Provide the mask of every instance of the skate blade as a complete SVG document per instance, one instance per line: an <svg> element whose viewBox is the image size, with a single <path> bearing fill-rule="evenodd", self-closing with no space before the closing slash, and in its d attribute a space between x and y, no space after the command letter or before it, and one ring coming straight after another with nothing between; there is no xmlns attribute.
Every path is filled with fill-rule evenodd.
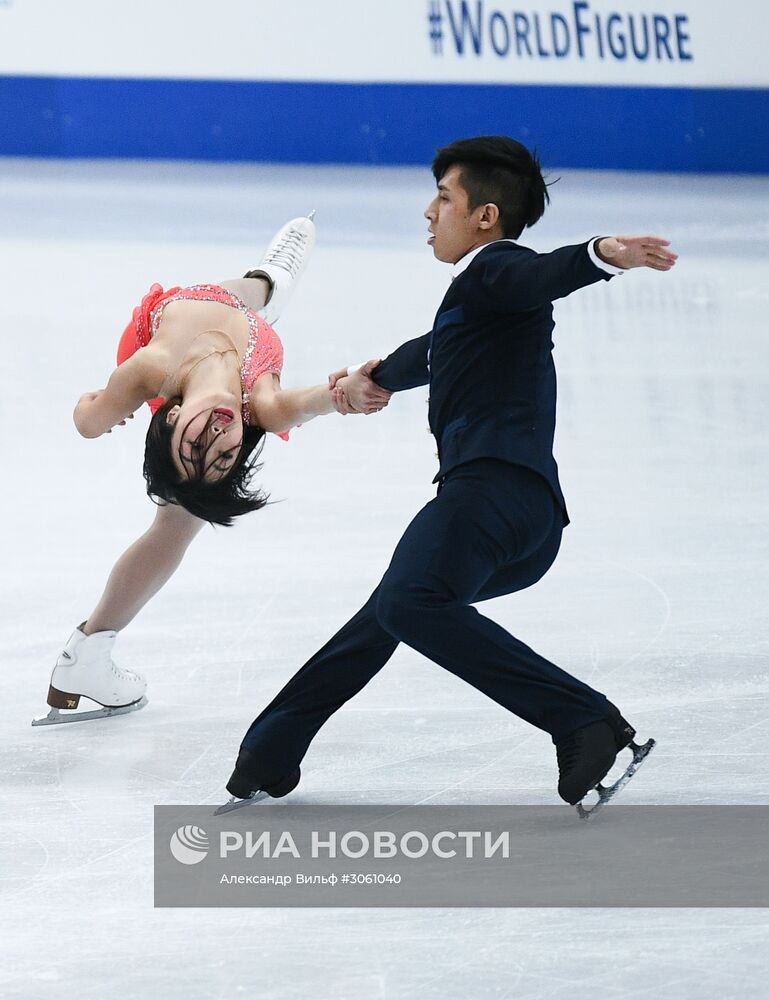
<svg viewBox="0 0 769 1000"><path fill-rule="evenodd" d="M238 799L233 796L229 801L215 810L214 815L222 815L244 807L251 806L257 802L269 797L267 792L261 791L254 791L247 799Z"/></svg>
<svg viewBox="0 0 769 1000"><path fill-rule="evenodd" d="M649 739L646 743L640 746L634 742L629 743L629 747L633 754L633 759L623 774L615 783L608 787L603 786L599 781L594 790L598 792L599 796L597 803L589 808L585 808L580 802L576 807L579 817L584 820L588 819L614 798L619 791L627 784L656 744L655 739Z"/></svg>
<svg viewBox="0 0 769 1000"><path fill-rule="evenodd" d="M141 699L129 705L114 707L105 706L91 711L63 713L59 708L51 708L47 715L33 718L31 726L54 725L108 718L137 711L145 707L148 702L148 698L144 695Z"/></svg>

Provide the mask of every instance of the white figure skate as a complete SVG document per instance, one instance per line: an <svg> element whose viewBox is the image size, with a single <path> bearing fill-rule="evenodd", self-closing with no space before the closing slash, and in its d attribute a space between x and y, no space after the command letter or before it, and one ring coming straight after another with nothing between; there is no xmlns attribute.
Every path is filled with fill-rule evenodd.
<svg viewBox="0 0 769 1000"><path fill-rule="evenodd" d="M247 278L265 278L271 283L271 291L267 303L258 313L271 325L277 321L289 299L295 285L304 269L315 242L314 210L306 217L296 218L285 224L273 238L257 268L246 273Z"/></svg>
<svg viewBox="0 0 769 1000"><path fill-rule="evenodd" d="M117 635L116 631L104 631L86 635L79 626L71 635L57 661L52 674L47 701L51 709L48 715L33 719L32 725L47 725L90 720L124 714L143 708L147 703L145 678L135 672L118 667L112 660L111 653ZM75 712L82 696L103 707L94 710Z"/></svg>

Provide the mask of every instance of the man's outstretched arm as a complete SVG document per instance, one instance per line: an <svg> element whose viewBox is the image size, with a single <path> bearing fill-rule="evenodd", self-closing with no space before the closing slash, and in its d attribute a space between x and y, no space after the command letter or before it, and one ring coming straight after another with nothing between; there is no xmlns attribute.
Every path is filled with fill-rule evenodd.
<svg viewBox="0 0 769 1000"><path fill-rule="evenodd" d="M540 306L566 296L578 289L608 278L630 268L647 267L661 271L669 271L674 265L678 256L669 250L669 241L656 236L630 236L626 237L599 237L582 244L563 247L546 254L532 254L525 256L504 257L486 262L481 280L490 304L503 310L522 311Z"/></svg>
<svg viewBox="0 0 769 1000"><path fill-rule="evenodd" d="M392 392L401 391L425 385L429 382L428 356L430 337L429 333L405 343L398 348L383 361L373 360L353 369L344 369L331 375L328 382L334 391L334 402L340 412L350 413L355 412L369 413L377 411L387 405Z"/></svg>
<svg viewBox="0 0 769 1000"><path fill-rule="evenodd" d="M372 374L373 381L381 387L391 392L403 391L429 383L428 355L431 333L422 336L406 342L380 362Z"/></svg>

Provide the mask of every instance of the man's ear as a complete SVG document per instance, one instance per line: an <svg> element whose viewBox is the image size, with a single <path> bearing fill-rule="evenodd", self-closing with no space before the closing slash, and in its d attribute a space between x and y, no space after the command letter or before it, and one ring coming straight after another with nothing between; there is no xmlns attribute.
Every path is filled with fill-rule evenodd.
<svg viewBox="0 0 769 1000"><path fill-rule="evenodd" d="M179 404L176 404L170 409L166 415L166 421L169 426L174 426L178 417L181 408Z"/></svg>
<svg viewBox="0 0 769 1000"><path fill-rule="evenodd" d="M479 217L479 227L484 230L493 229L499 220L499 209L497 205L493 203L488 203L480 207L482 212Z"/></svg>

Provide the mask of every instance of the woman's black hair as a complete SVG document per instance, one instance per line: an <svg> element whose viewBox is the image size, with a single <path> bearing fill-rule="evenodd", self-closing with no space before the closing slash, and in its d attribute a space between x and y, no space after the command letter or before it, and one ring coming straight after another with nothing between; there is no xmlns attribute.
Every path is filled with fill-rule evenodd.
<svg viewBox="0 0 769 1000"><path fill-rule="evenodd" d="M178 396L167 400L153 415L146 435L143 473L147 484L148 495L158 504L170 503L179 505L195 516L210 523L229 527L237 516L260 509L266 505L269 497L262 490L249 490L250 479L262 466L256 463L264 444L265 430L254 426L246 426L237 457L231 469L217 481L205 481L207 448L195 453L188 479L179 474L172 452L172 438L174 426L167 421L168 412L182 400ZM207 424L200 437L207 431Z"/></svg>
<svg viewBox="0 0 769 1000"><path fill-rule="evenodd" d="M496 203L504 236L517 239L525 227L531 227L541 218L550 199L537 154L512 138L505 136L480 136L473 138L458 140L438 150L432 164L432 170L437 183L453 164L461 167L460 183L468 195L468 206L471 212L481 204Z"/></svg>

